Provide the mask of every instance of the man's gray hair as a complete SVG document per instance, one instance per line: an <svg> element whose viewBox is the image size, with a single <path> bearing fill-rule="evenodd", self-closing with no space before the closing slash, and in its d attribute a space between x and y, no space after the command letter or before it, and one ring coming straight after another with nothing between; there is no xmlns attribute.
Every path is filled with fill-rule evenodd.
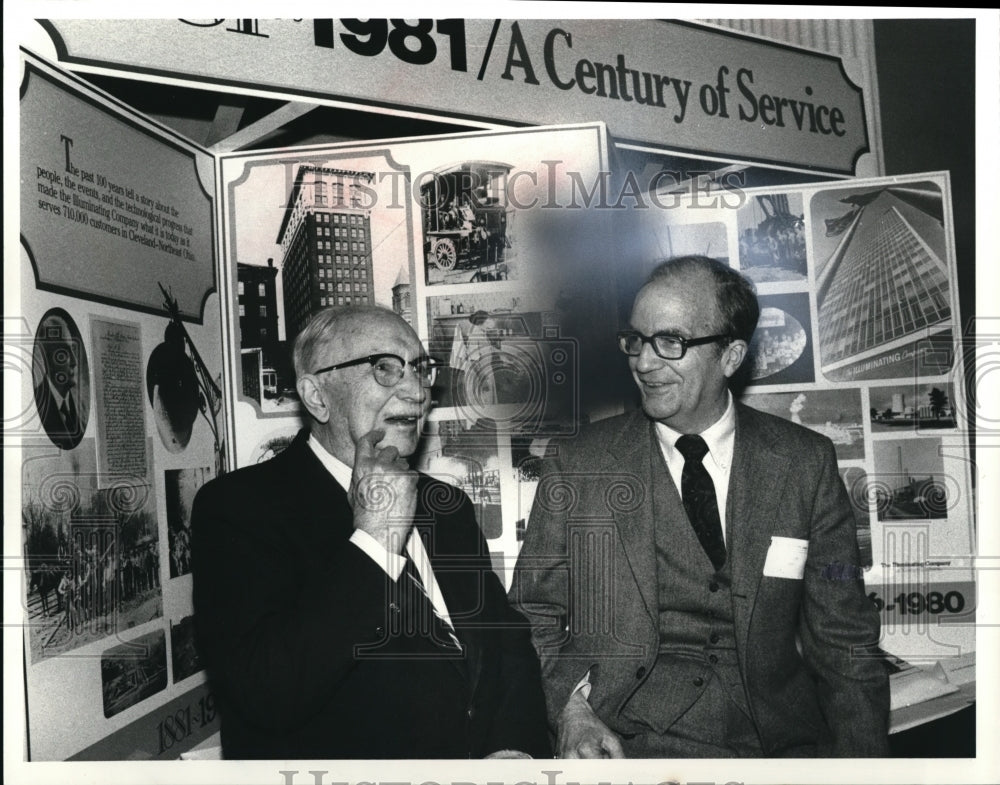
<svg viewBox="0 0 1000 785"><path fill-rule="evenodd" d="M374 305L329 306L317 312L295 338L292 356L296 379L313 370L317 353L334 337L358 317L366 315L391 316L400 318L395 312L385 307Z"/></svg>
<svg viewBox="0 0 1000 785"><path fill-rule="evenodd" d="M701 255L690 255L671 258L659 263L647 277L646 285L659 281L668 280L676 276L696 273L707 274L715 282L715 294L721 322L716 329L731 339L740 339L750 343L761 312L753 282L741 273L718 260Z"/></svg>

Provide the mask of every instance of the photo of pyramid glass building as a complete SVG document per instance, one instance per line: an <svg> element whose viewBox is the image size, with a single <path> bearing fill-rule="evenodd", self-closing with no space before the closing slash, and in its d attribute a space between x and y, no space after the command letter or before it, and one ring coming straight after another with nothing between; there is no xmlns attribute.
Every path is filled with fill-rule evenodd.
<svg viewBox="0 0 1000 785"><path fill-rule="evenodd" d="M913 377L918 364L917 352L938 342L951 343L953 318L943 220L942 195L937 185L917 182L906 186L869 189L839 189L816 194L811 202L814 252L820 263L817 279L818 326L821 372L830 381L843 381Z"/></svg>

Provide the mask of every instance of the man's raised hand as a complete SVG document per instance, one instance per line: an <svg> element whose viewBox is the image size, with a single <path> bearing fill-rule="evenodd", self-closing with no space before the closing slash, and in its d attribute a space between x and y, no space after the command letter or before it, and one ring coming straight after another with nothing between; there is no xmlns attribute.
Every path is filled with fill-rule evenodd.
<svg viewBox="0 0 1000 785"><path fill-rule="evenodd" d="M381 449L376 446L385 436L384 430L375 429L364 435L356 444L351 490L351 497L354 513L354 526L370 535L391 553L402 553L412 522L416 507L418 474L410 469L406 460L400 456L396 447L390 446Z"/></svg>

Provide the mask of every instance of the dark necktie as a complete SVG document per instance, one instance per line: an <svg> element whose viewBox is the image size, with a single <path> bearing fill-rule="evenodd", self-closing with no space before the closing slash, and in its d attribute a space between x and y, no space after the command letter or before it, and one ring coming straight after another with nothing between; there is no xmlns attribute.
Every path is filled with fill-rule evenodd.
<svg viewBox="0 0 1000 785"><path fill-rule="evenodd" d="M461 651L462 647L451 625L437 613L433 605L412 559L407 558L397 585L400 592L406 634L429 634L437 645L449 650Z"/></svg>
<svg viewBox="0 0 1000 785"><path fill-rule="evenodd" d="M71 397L67 396L64 400L60 409L65 425L65 430L67 434L72 435L76 434L78 427L78 422L76 408Z"/></svg>
<svg viewBox="0 0 1000 785"><path fill-rule="evenodd" d="M708 453L708 447L703 439L696 435L683 435L676 441L676 447L685 459L681 483L683 504L696 534L702 546L717 571L726 561L726 552L714 484L702 461L703 457Z"/></svg>

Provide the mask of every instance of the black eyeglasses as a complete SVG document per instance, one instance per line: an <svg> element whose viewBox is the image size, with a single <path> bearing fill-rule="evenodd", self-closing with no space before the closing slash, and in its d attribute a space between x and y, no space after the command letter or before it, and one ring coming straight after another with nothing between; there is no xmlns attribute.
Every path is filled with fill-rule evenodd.
<svg viewBox="0 0 1000 785"><path fill-rule="evenodd" d="M317 375L330 371L361 365L368 363L372 366L373 374L377 383L385 387L395 387L403 378L407 364L413 369L419 383L426 388L432 387L436 380L439 363L431 357L423 357L410 361L406 361L400 356L389 353L381 353L358 358L315 370L312 374Z"/></svg>
<svg viewBox="0 0 1000 785"><path fill-rule="evenodd" d="M633 330L626 330L618 332L618 341L620 350L628 356L639 356L645 343L650 343L656 355L663 359L678 360L684 357L689 347L706 344L725 339L730 339L731 336L721 334L689 339L666 333L658 333L652 336L648 336Z"/></svg>

